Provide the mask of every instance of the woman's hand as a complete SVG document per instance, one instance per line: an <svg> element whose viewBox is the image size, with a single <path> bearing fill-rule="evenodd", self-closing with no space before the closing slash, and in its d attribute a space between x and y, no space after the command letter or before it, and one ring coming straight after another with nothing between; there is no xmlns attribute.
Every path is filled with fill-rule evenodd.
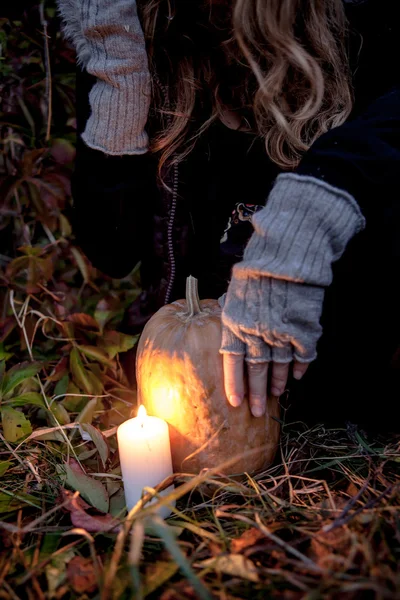
<svg viewBox="0 0 400 600"><path fill-rule="evenodd" d="M227 293L222 317L223 327L222 346L224 365L225 390L229 402L234 406L240 406L244 397L245 361L247 365L248 391L250 407L254 416L259 417L265 413L268 387L273 396L280 396L285 390L291 364L293 364L293 376L299 380L306 371L309 363L316 357L316 344L322 332L319 322L322 311L324 288L280 280L264 276L255 277L242 271L239 265L234 268L232 280Z"/></svg>
<svg viewBox="0 0 400 600"><path fill-rule="evenodd" d="M233 406L238 406L244 398L244 360L247 364L250 406L254 416L261 416L265 411L268 386L272 394L279 396L285 388L291 363L294 377L300 379L307 369L308 364L315 359L317 342L322 333L320 322L325 289L332 281L332 263L342 255L347 243L364 225L364 219L356 202L349 194L315 178L293 174L279 176L265 208L253 216L254 233L246 249L242 262L234 266L231 280L224 302L222 317L223 330L221 352L224 356L224 374L226 395Z"/></svg>
<svg viewBox="0 0 400 600"><path fill-rule="evenodd" d="M285 390L289 373L290 363L283 364L279 363L247 363L248 391L250 408L253 416L258 417L262 416L265 412L267 399L267 390L269 386L271 394L277 397L281 396ZM224 354L223 359L224 368L225 390L228 399L231 405L235 407L240 406L243 401L244 395L244 358L242 355ZM301 363L294 360L293 369L293 377L300 380L308 368L308 363Z"/></svg>

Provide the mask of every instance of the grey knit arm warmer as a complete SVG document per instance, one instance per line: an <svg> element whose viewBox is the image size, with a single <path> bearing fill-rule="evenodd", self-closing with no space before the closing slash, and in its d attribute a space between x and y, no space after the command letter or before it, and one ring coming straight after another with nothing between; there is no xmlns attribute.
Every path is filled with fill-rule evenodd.
<svg viewBox="0 0 400 600"><path fill-rule="evenodd" d="M65 33L75 46L78 54L78 58L90 74L96 76L97 80L90 93L91 114L82 137L88 146L106 153L116 155L145 153L148 148L148 138L145 128L149 110L151 91L150 77L144 37L139 19L135 0L57 0L63 20Z"/></svg>
<svg viewBox="0 0 400 600"><path fill-rule="evenodd" d="M245 355L248 362L289 362L294 358L302 362L310 362L316 358L316 345L321 333L320 319L324 295L324 288L332 282L332 263L342 255L349 240L366 224L355 199L349 194L315 178L293 174L280 175L269 197L266 207L253 217L254 233L246 249L242 262L235 265L226 297L222 316L223 330L221 352Z"/></svg>

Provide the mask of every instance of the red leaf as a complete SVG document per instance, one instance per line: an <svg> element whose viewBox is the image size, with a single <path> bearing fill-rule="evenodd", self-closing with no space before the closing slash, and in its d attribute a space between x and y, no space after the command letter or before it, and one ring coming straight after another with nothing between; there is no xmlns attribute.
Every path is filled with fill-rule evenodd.
<svg viewBox="0 0 400 600"><path fill-rule="evenodd" d="M4 341L15 327L16 326L16 322L14 318L10 316L0 320L0 343L4 342Z"/></svg>
<svg viewBox="0 0 400 600"><path fill-rule="evenodd" d="M231 551L234 553L239 553L248 548L257 544L261 539L265 539L264 534L259 530L255 528L250 528L243 533L240 537L232 540L231 545Z"/></svg>
<svg viewBox="0 0 400 600"><path fill-rule="evenodd" d="M58 381L67 373L68 362L68 358L65 356L58 362L54 369L54 370L53 374L47 377L47 381L57 382Z"/></svg>
<svg viewBox="0 0 400 600"><path fill-rule="evenodd" d="M80 329L90 330L95 331L99 331L99 326L97 322L94 318L87 314L83 313L76 313L69 316L67 320L73 324Z"/></svg>
<svg viewBox="0 0 400 600"><path fill-rule="evenodd" d="M97 588L96 575L93 563L91 559L80 556L75 556L68 562L67 569L67 573L68 579L74 591L79 594L90 593L94 592Z"/></svg>
<svg viewBox="0 0 400 600"><path fill-rule="evenodd" d="M63 488L61 492L63 500L70 499L70 502L64 507L71 513L71 521L74 527L82 528L91 533L106 532L114 533L119 531L121 526L118 520L114 518L109 514L96 514L90 514L86 511L89 509L94 512L89 505L80 496L73 498L73 493Z"/></svg>

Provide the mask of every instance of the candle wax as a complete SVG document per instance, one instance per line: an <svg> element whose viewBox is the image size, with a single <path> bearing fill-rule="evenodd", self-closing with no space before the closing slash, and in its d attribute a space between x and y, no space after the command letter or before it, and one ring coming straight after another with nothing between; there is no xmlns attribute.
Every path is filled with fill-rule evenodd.
<svg viewBox="0 0 400 600"><path fill-rule="evenodd" d="M117 433L120 459L127 508L129 512L142 497L144 486L153 488L173 473L171 455L168 424L160 418L144 415L128 420L119 426ZM163 506L158 513L164 518L170 515L171 511L168 507ZM174 486L171 486L159 494L165 495L172 491ZM158 498L154 498L151 502L156 502Z"/></svg>

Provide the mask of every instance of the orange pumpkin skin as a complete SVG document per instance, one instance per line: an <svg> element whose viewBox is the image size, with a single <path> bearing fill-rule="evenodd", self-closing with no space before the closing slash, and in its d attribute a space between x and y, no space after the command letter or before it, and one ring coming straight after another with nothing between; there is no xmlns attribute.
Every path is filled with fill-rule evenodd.
<svg viewBox="0 0 400 600"><path fill-rule="evenodd" d="M146 408L149 414L162 418L169 423L173 467L175 472L197 473L204 468L212 468L246 451L259 448L259 452L239 459L223 471L226 475L257 472L263 470L273 461L279 441L280 428L277 420L280 416L278 399L270 396L265 417L256 418L251 415L246 399L238 409L228 404L223 385L223 360L219 351L221 340L221 308L216 300L198 301L196 281L192 279L192 291L187 291L191 299L177 301L160 309L145 326L138 347L136 366L139 400Z"/></svg>

